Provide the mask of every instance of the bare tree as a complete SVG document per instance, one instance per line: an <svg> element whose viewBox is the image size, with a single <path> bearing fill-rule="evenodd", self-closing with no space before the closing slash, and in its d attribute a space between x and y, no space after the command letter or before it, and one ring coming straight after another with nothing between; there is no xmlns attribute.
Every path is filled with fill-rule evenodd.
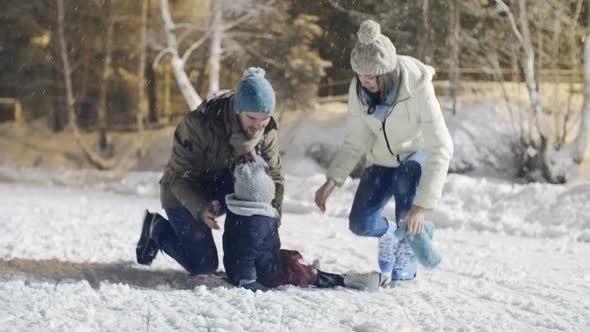
<svg viewBox="0 0 590 332"><path fill-rule="evenodd" d="M586 157L588 146L588 141L590 137L588 132L590 127L590 30L589 28L584 41L584 71L583 69L584 77L583 102L580 129L576 141L576 146L574 159L577 163L581 163ZM590 17L590 10L589 12L589 19Z"/></svg>
<svg viewBox="0 0 590 332"><path fill-rule="evenodd" d="M449 41L451 50L449 75L450 77L450 91L452 102L452 114L456 114L457 92L459 88L460 73L459 64L459 54L460 50L459 45L460 32L461 28L460 21L460 9L458 0L451 0L449 7Z"/></svg>
<svg viewBox="0 0 590 332"><path fill-rule="evenodd" d="M211 19L208 30L210 35L208 67L209 71L209 85L208 96L215 95L220 89L221 61L232 52L242 55L249 53L257 53L251 48L239 39L246 37L250 39L265 38L273 38L271 34L266 32L256 32L260 29L255 28L251 31L236 31L236 27L246 24L254 19L271 11L275 0L266 0L262 3L258 4L254 1L248 6L228 0L213 0L211 8ZM254 54L258 58L270 63L273 61L265 58L259 54Z"/></svg>
<svg viewBox="0 0 590 332"><path fill-rule="evenodd" d="M422 36L422 44L421 46L422 58L425 63L428 64L432 63L433 59L433 54L434 52L432 38L432 29L430 23L431 19L430 14L430 0L422 0L422 27L423 31Z"/></svg>
<svg viewBox="0 0 590 332"><path fill-rule="evenodd" d="M558 100L558 94L560 83L560 78L558 72L558 63L560 47L561 27L562 12L564 11L559 6L556 10L553 31L553 35L551 43L551 49L553 50L551 57L550 67L554 73L553 100ZM554 118L555 131L556 135L556 145L558 149L565 143L566 132L565 121L564 122L564 127L560 126L560 121L562 117L562 113L554 110L553 114Z"/></svg>
<svg viewBox="0 0 590 332"><path fill-rule="evenodd" d="M105 51L103 67L103 73L100 88L100 92L98 106L99 143L99 148L101 151L105 151L107 147L107 117L106 104L109 80L111 71L112 54L113 46L113 37L114 23L112 5L111 0L105 0L104 5L106 9L106 15L107 33L105 45Z"/></svg>
<svg viewBox="0 0 590 332"><path fill-rule="evenodd" d="M212 22L210 27L211 33L209 54L208 66L209 64L209 88L208 95L211 96L218 92L220 88L220 66L222 53L223 25L222 7L223 5L222 1L213 1L212 12Z"/></svg>
<svg viewBox="0 0 590 332"><path fill-rule="evenodd" d="M578 68L579 62L577 50L577 35L576 31L577 25L578 20L581 13L582 7L584 0L577 0L576 8L573 17L571 27L571 31L569 37L569 41L570 51L569 53L571 70L569 80L569 93L567 107L568 113L570 112L571 108L573 94L574 88L574 83L577 77L576 68Z"/></svg>
<svg viewBox="0 0 590 332"><path fill-rule="evenodd" d="M204 40L204 37L191 45L182 58L179 54L179 51L177 39L175 32L176 26L172 18L169 6L168 0L161 0L160 4L166 42L166 48L160 52L154 61L154 65L156 67L162 56L167 54L171 56L171 61L173 72L180 90L188 106L189 110L194 110L203 101L192 85L189 78L184 69L184 67L186 60L192 51L198 47Z"/></svg>
<svg viewBox="0 0 590 332"><path fill-rule="evenodd" d="M68 126L77 136L78 133L78 129L76 121L75 101L72 84L71 75L72 70L67 52L68 48L64 30L65 20L64 0L57 0L58 22L57 23L59 45L61 60L62 62L64 79L66 91L66 104L69 117Z"/></svg>
<svg viewBox="0 0 590 332"><path fill-rule="evenodd" d="M57 24L60 53L62 61L66 92L67 108L70 116L69 121L69 126L73 132L76 141L84 153L90 163L100 169L108 169L114 167L115 163L113 159L105 160L102 158L85 144L80 135L76 121L75 102L73 87L71 77L72 70L71 69L70 62L67 50L67 41L64 30L65 22L65 17L64 0L57 0L57 12L58 10Z"/></svg>
<svg viewBox="0 0 590 332"><path fill-rule="evenodd" d="M334 8L343 13L347 14L347 15L360 21L371 18L371 16L369 13L361 12L357 10L346 8L340 3L340 0L328 0L328 3Z"/></svg>
<svg viewBox="0 0 590 332"><path fill-rule="evenodd" d="M211 19L208 23L201 19L191 23L175 24L171 16L168 0L161 0L161 8L166 38L167 47L160 51L154 62L155 67L162 57L167 54L171 55L173 71L182 93L190 109L194 109L202 100L192 85L184 69L185 65L193 52L209 38L209 58L207 62L209 67L209 90L208 95L214 95L220 88L221 62L226 55L232 52L243 54L255 52L245 42L240 41L240 37L257 38L273 38L271 34L266 32L246 31L235 31L236 27L253 22L255 18L268 13L272 10L272 6L276 0L267 0L261 4L256 4L256 1L251 1L248 6L234 1L212 0L211 13ZM189 36L194 31L202 32L200 38L191 44L180 57L179 50L179 43ZM263 60L269 62L258 54L254 54ZM228 16L227 21L224 15ZM178 38L175 33L179 33Z"/></svg>
<svg viewBox="0 0 590 332"><path fill-rule="evenodd" d="M517 115L515 111L511 105L510 97L506 89L505 82L500 64L498 60L497 52L492 51L487 54L486 58L491 66L491 73L495 81L499 83L501 88L506 106L509 112L511 118L511 122L513 126L514 133L514 137L522 137L523 135L522 121Z"/></svg>
<svg viewBox="0 0 590 332"><path fill-rule="evenodd" d="M538 142L534 143L532 147L536 148L536 155L531 156L529 152L525 152L525 160L532 157L538 159L541 165L543 176L550 182L562 182L563 180L557 175L552 167L551 153L553 148L552 139L551 135L547 131L547 126L545 122L545 116L538 88L535 61L535 50L532 43L525 0L517 0L519 14L517 23L509 7L501 0L494 0L504 13L506 13L512 27L513 32L520 44L524 53L524 57L521 61L530 104L535 118L535 124L539 137Z"/></svg>
<svg viewBox="0 0 590 332"><path fill-rule="evenodd" d="M136 120L136 126L139 131L143 131L143 126L144 120L147 114L147 104L145 100L145 75L146 69L147 47L147 28L148 16L149 0L141 0L141 18L140 37L138 46L139 50L138 79L137 109Z"/></svg>

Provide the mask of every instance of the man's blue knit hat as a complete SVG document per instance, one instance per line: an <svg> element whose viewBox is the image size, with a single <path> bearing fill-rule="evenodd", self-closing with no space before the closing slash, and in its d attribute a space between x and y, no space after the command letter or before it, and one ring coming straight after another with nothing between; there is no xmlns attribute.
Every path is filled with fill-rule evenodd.
<svg viewBox="0 0 590 332"><path fill-rule="evenodd" d="M236 90L234 100L234 105L236 109L242 112L258 112L272 114L275 108L275 94L273 89L269 82L264 78L265 72L262 68L252 67L245 71L242 79L239 83Z"/></svg>

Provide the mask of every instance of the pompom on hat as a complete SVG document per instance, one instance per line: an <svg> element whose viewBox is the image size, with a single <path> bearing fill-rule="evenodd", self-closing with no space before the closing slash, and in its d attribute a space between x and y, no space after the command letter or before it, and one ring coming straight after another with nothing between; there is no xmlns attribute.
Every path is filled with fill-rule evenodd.
<svg viewBox="0 0 590 332"><path fill-rule="evenodd" d="M276 100L274 91L270 83L265 78L265 73L264 69L257 67L251 67L246 69L236 89L234 100L234 105L240 112L255 112L272 114L274 112Z"/></svg>
<svg viewBox="0 0 590 332"><path fill-rule="evenodd" d="M381 34L381 29L379 24L372 20L364 20L361 24L357 33L358 40L351 54L351 66L354 72L359 75L382 75L394 71L397 66L397 56L395 47L389 38Z"/></svg>

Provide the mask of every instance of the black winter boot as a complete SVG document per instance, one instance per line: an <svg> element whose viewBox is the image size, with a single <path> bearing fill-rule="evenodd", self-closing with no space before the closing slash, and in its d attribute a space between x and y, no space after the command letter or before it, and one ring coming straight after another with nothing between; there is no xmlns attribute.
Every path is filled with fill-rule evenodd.
<svg viewBox="0 0 590 332"><path fill-rule="evenodd" d="M143 222L141 233L136 249L136 256L138 264L146 265L150 265L155 258L158 252L159 248L155 241L151 237L154 227L163 217L156 213L151 213L146 210Z"/></svg>

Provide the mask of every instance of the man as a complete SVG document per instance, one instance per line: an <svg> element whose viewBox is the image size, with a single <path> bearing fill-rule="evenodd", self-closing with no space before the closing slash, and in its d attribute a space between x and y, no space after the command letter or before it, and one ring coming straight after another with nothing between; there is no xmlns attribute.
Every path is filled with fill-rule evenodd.
<svg viewBox="0 0 590 332"><path fill-rule="evenodd" d="M264 77L265 71L260 68L248 68L235 91L227 92L203 103L195 110L187 114L175 130L172 153L161 180L161 202L169 221L158 214L146 212L140 237L136 250L138 264L150 265L159 250L163 250L193 275L213 273L218 267L218 257L211 229L220 229L215 219L226 212L225 196L233 192L232 169L239 160L251 160L258 154L268 163L270 174L275 184L274 198L272 202L276 218L279 223L284 187L284 179L278 145L277 124L272 115L275 108L275 96L272 86Z"/></svg>

